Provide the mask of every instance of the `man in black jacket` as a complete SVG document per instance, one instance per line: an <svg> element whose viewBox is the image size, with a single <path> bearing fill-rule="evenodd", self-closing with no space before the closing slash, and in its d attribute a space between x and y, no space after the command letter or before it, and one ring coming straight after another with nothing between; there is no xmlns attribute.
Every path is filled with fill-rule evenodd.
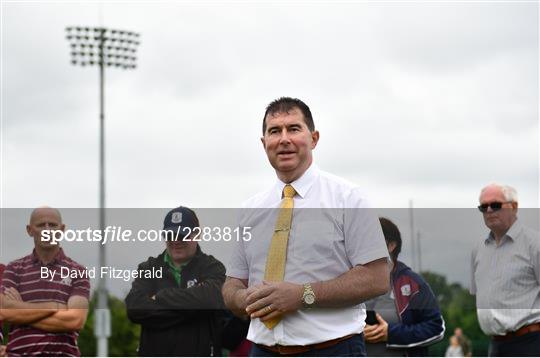
<svg viewBox="0 0 540 358"><path fill-rule="evenodd" d="M190 241L194 236L193 229L199 227L198 218L192 210L185 207L180 207L170 211L164 219L164 230L168 231L166 239L166 250L157 257L152 257L138 266L138 270L149 270L162 271L162 277L144 278L136 278L125 300L129 319L142 326L138 353L142 356L221 356L222 312L224 306L221 294L221 288L225 278L225 269L221 262L201 251L197 241Z"/></svg>

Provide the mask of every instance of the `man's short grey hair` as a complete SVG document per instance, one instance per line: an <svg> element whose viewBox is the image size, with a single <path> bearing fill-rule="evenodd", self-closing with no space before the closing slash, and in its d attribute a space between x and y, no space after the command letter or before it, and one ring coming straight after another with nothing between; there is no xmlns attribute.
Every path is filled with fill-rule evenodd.
<svg viewBox="0 0 540 358"><path fill-rule="evenodd" d="M483 192L487 189L493 187L500 189L504 196L506 201L513 202L518 202L518 197L516 189L511 186L495 183L490 183L482 189L479 197L479 201L481 197Z"/></svg>

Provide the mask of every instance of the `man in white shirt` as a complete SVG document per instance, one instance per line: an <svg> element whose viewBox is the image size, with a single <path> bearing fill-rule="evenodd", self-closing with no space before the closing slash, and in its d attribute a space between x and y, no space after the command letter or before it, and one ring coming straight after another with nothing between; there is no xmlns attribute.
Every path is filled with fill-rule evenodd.
<svg viewBox="0 0 540 358"><path fill-rule="evenodd" d="M300 100L284 97L269 104L264 117L262 143L268 158L277 175L277 180L273 187L249 199L240 216L240 226L251 228L253 235L251 241L239 241L227 269L227 279L222 290L226 305L238 315L249 315L251 319L248 337L254 344L251 355L266 356L297 354L307 356L366 355L362 332L365 325L365 307L362 302L387 292L389 288L388 252L377 216L371 211L365 197L356 186L340 178L319 170L313 163L312 152L319 139L319 132L315 128L309 107ZM282 279L268 279L272 264L270 258L275 259L274 247L282 230L287 233L278 240L285 240L285 256ZM285 228L279 228L283 208L293 208L292 218Z"/></svg>
<svg viewBox="0 0 540 358"><path fill-rule="evenodd" d="M471 293L476 295L476 303L479 322L483 332L491 337L489 356L540 356L540 242L538 233L524 226L517 218L518 204L517 191L508 185L490 184L481 190L478 209L483 213L483 219L490 232L488 236L477 245L472 254L471 267Z"/></svg>

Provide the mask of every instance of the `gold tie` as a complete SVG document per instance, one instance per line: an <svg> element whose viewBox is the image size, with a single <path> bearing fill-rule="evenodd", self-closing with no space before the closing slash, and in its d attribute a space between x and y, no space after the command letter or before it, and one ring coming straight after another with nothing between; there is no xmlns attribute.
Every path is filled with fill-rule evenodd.
<svg viewBox="0 0 540 358"><path fill-rule="evenodd" d="M288 183L283 190L283 197L278 215L267 258L264 279L267 281L283 281L285 272L286 257L288 240L291 226L294 203L293 198L296 193L295 189ZM273 329L280 321L282 317L278 317L263 323L270 329Z"/></svg>

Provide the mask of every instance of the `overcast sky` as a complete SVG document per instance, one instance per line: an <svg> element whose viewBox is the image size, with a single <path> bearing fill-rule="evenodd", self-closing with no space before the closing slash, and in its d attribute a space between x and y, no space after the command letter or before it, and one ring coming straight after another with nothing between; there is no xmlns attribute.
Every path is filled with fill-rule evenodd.
<svg viewBox="0 0 540 358"><path fill-rule="evenodd" d="M64 27L71 25L103 26L140 32L142 41L136 71L109 70L106 76L107 198L108 207L173 207L181 204L197 207L235 207L250 195L265 188L275 177L260 143L261 119L266 105L278 96L296 96L310 105L322 138L313 156L320 167L363 186L377 207L407 207L410 197L418 207L475 207L480 186L495 180L512 184L519 190L522 207L538 207L538 3L425 3L307 2L254 4L247 2L92 3L2 2L2 207L34 207L45 203L61 207L96 207L98 203L98 69L71 66Z"/></svg>
<svg viewBox="0 0 540 358"><path fill-rule="evenodd" d="M30 208L45 204L58 207L92 208L98 206L98 69L71 66L65 26L101 26L140 32L141 38L136 71L106 70L107 207L168 208L184 205L196 208L238 207L247 197L269 186L276 179L260 143L262 117L266 104L280 96L299 97L309 105L322 136L313 156L319 167L361 185L376 207L405 208L413 198L415 207L434 208L475 208L480 187L494 180L516 186L522 207L539 207L538 70L538 2L308 2L147 2L86 3L2 1L1 70L1 208Z"/></svg>

